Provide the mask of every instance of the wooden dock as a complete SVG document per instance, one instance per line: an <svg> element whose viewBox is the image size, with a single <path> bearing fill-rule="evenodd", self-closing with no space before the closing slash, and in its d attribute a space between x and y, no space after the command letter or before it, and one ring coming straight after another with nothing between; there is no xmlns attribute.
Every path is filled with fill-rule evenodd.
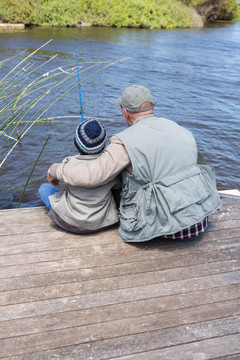
<svg viewBox="0 0 240 360"><path fill-rule="evenodd" d="M196 240L178 241L159 239L136 245L126 244L120 240L116 228L98 234L83 236L66 233L53 225L44 207L7 210L0 210L0 358L16 360L46 360L50 359L79 360L125 359L146 360L202 360L208 359L235 360L240 359L240 319L239 282L240 197L222 195L223 200L222 209L210 217L211 223L207 232Z"/></svg>
<svg viewBox="0 0 240 360"><path fill-rule="evenodd" d="M0 32L4 31L15 30L21 30L25 29L25 25L24 24L20 24L4 23L0 23Z"/></svg>

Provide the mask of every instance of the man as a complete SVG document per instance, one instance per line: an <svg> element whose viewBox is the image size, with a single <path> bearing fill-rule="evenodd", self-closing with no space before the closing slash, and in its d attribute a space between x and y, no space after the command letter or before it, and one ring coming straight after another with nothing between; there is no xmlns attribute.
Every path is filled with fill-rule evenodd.
<svg viewBox="0 0 240 360"><path fill-rule="evenodd" d="M154 107L155 103L149 90L139 85L134 85L125 89L116 104L121 106L123 118L129 127L111 138L109 145L98 159L79 165L74 169L68 166L68 162L61 164L53 164L50 169L51 176L50 183L54 179L78 186L93 187L105 184L111 180L122 171L122 187L119 214L120 221L119 234L123 241L130 242L147 241L159 236L163 236L178 239L190 238L202 234L207 226L207 216L216 210L220 204L220 199L216 189L214 169L210 166L197 164L198 153L196 143L191 132L172 121L154 116Z"/></svg>

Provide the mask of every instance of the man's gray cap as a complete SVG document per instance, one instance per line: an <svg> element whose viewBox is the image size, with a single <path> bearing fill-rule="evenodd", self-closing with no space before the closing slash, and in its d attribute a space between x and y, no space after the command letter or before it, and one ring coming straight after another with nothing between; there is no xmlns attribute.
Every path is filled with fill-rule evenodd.
<svg viewBox="0 0 240 360"><path fill-rule="evenodd" d="M149 90L143 86L139 85L134 85L127 87L123 92L121 96L117 101L116 104L117 106L121 106L127 110L133 113L135 113L147 111L153 109L155 103ZM140 109L140 106L145 102L149 102L153 105L149 107L144 109Z"/></svg>

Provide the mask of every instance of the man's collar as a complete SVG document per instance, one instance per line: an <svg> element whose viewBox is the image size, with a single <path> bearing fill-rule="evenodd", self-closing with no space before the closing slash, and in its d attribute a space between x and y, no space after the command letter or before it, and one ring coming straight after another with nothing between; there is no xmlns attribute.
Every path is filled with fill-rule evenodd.
<svg viewBox="0 0 240 360"><path fill-rule="evenodd" d="M154 116L154 114L147 114L149 115L140 116L140 117L136 119L135 123L133 125L135 124L141 119Z"/></svg>

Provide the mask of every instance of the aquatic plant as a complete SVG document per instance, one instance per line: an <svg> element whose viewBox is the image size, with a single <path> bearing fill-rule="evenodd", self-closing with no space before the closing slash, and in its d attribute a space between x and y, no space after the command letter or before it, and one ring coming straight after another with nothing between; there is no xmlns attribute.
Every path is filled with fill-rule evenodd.
<svg viewBox="0 0 240 360"><path fill-rule="evenodd" d="M81 82L85 81L99 72L119 62L130 58L119 59L113 62L86 62L79 65L75 62L55 68L52 64L58 54L50 55L43 61L31 61L36 54L44 47L49 44L52 40L50 40L37 49L31 52L7 72L0 82L0 169L13 151L31 131L34 127L49 123L62 123L59 116L55 117L51 116L51 110L53 106L71 91L80 85L80 77L76 75L81 74ZM26 188L39 159L50 137L50 133L39 154L35 155L37 159L29 175L20 200L19 205ZM0 63L1 67L7 67L17 56L5 60ZM63 115L66 122L66 116ZM35 153L34 147L32 150Z"/></svg>

